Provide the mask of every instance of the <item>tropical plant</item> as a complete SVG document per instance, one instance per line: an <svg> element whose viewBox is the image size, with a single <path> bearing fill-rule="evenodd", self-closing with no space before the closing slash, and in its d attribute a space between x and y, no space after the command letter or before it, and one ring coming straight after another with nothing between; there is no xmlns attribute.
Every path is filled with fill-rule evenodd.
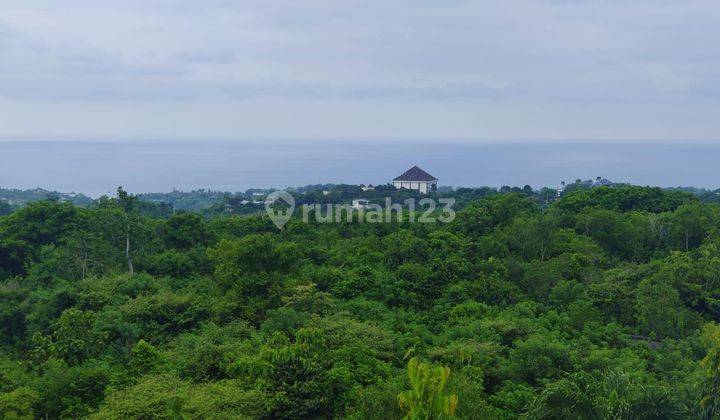
<svg viewBox="0 0 720 420"><path fill-rule="evenodd" d="M412 358L408 363L408 374L411 389L400 393L397 398L400 408L406 412L404 419L411 420L424 420L453 418L458 404L457 395L445 393L445 387L450 375L450 368L446 366L434 366L430 364L421 362L416 358Z"/></svg>

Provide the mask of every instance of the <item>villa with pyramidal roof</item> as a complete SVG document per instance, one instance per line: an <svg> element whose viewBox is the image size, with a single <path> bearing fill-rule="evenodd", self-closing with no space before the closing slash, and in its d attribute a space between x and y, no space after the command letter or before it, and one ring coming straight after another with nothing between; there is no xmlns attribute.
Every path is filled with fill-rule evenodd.
<svg viewBox="0 0 720 420"><path fill-rule="evenodd" d="M399 189L410 189L419 191L420 193L427 194L436 191L438 179L434 177L422 169L417 166L414 166L404 173L393 180L393 186Z"/></svg>

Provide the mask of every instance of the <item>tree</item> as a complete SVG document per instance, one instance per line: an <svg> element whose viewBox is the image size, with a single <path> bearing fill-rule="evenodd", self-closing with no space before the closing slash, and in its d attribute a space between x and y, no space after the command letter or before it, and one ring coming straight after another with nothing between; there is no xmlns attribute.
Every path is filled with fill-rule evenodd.
<svg viewBox="0 0 720 420"><path fill-rule="evenodd" d="M205 384L192 384L169 374L147 375L141 378L137 384L110 394L98 411L88 417L95 420L150 419L231 419L260 418L263 411L264 396L256 390L245 390L233 381L224 381Z"/></svg>
<svg viewBox="0 0 720 420"><path fill-rule="evenodd" d="M160 360L160 356L156 348L151 344L141 339L132 349L130 361L128 368L128 373L135 378L155 371L159 364Z"/></svg>
<svg viewBox="0 0 720 420"><path fill-rule="evenodd" d="M39 400L34 406L37 418L83 418L96 409L105 396L105 391L110 379L110 372L107 365L93 360L80 365L68 367L63 361L56 359L50 359L47 363L43 364L40 377L34 385L40 396Z"/></svg>
<svg viewBox="0 0 720 420"><path fill-rule="evenodd" d="M570 368L569 352L569 348L567 344L556 337L548 334L537 333L530 336L525 340L517 343L514 349L511 350L509 357L510 363L509 368L516 378L524 380L529 383L534 384L541 382L543 380L560 377L562 373Z"/></svg>
<svg viewBox="0 0 720 420"><path fill-rule="evenodd" d="M571 192L567 191L553 206L559 208L563 213L571 215L579 212L586 207L594 207L623 212L636 211L644 211L655 213L673 211L683 204L699 201L696 197L690 193L679 191L669 191L656 187L626 186L607 186L578 190Z"/></svg>
<svg viewBox="0 0 720 420"><path fill-rule="evenodd" d="M276 242L272 235L249 235L239 240L223 240L210 252L211 258L215 264L215 275L223 281L228 282L246 273L253 273L275 271L278 267L278 256L276 252Z"/></svg>
<svg viewBox="0 0 720 420"><path fill-rule="evenodd" d="M4 238L0 238L0 281L10 276L23 274L26 269L25 263L30 258L28 254L29 246L25 241Z"/></svg>
<svg viewBox="0 0 720 420"><path fill-rule="evenodd" d="M180 213L172 216L168 219L162 231L164 238L165 244L170 248L185 250L205 243L208 235L204 220L201 216L191 213Z"/></svg>
<svg viewBox="0 0 720 420"><path fill-rule="evenodd" d="M638 321L643 331L660 337L677 337L682 330L684 322L684 313L678 292L671 283L668 273L662 272L642 280L637 287L636 312Z"/></svg>
<svg viewBox="0 0 720 420"><path fill-rule="evenodd" d="M690 203L680 206L670 217L670 227L671 233L676 243L680 243L682 248L687 252L692 247L698 246L705 237L710 229L715 218L709 207L700 203Z"/></svg>
<svg viewBox="0 0 720 420"><path fill-rule="evenodd" d="M0 219L0 278L10 275L24 274L28 265L39 259L41 250L44 246L59 243L63 237L77 228L79 210L70 203L59 203L47 201L31 203L6 217Z"/></svg>
<svg viewBox="0 0 720 420"><path fill-rule="evenodd" d="M538 258L543 262L548 256L555 227L552 219L546 216L537 216L539 217L526 218L520 217L515 219L513 223L505 229L505 233L508 239L508 246L512 251L516 251L523 259L531 259Z"/></svg>
<svg viewBox="0 0 720 420"><path fill-rule="evenodd" d="M134 275L134 269L131 254L131 223L133 223L136 216L137 197L129 194L120 186L117 190L117 204L123 212L125 220L125 253L128 269L130 276Z"/></svg>
<svg viewBox="0 0 720 420"><path fill-rule="evenodd" d="M557 381L548 384L531 404L524 417L529 419L546 418L566 420L579 419L682 419L681 410L666 389L631 375L624 371L616 369L593 375L582 372L572 373Z"/></svg>
<svg viewBox="0 0 720 420"><path fill-rule="evenodd" d="M252 352L243 354L229 367L229 371L240 380L249 381L266 395L267 416L271 418L316 418L321 417L342 418L348 402L362 388L388 377L392 370L389 362L393 359L392 337L387 331L366 323L361 323L340 315L316 319L312 325L299 329L294 335L294 340L279 332L275 332L250 346Z"/></svg>
<svg viewBox="0 0 720 420"><path fill-rule="evenodd" d="M703 395L700 404L703 414L703 418L708 420L720 417L720 327L714 323L708 323L703 329L703 337L707 352L700 365L703 370Z"/></svg>
<svg viewBox="0 0 720 420"><path fill-rule="evenodd" d="M33 407L33 405L41 398L36 391L27 387L20 387L10 392L0 395L0 417L4 419L11 420L15 419L20 420L31 420L36 418Z"/></svg>
<svg viewBox="0 0 720 420"><path fill-rule="evenodd" d="M103 337L93 329L92 325L95 319L95 314L91 311L81 311L75 308L71 308L64 311L55 325L55 330L52 337L52 343L50 344L51 354L64 360L71 365L79 364L89 358L100 353L102 347Z"/></svg>
<svg viewBox="0 0 720 420"><path fill-rule="evenodd" d="M633 238L634 233L627 217L616 211L603 209L591 208L587 208L577 215L576 231L594 239L605 249L611 254L622 257L626 257L631 255L637 243Z"/></svg>
<svg viewBox="0 0 720 420"><path fill-rule="evenodd" d="M400 393L397 398L400 408L406 412L404 419L411 420L425 420L449 418L453 418L459 401L455 394L446 394L445 389L450 373L450 368L445 366L441 367L419 362L415 357L408 362L408 373L411 389Z"/></svg>
<svg viewBox="0 0 720 420"><path fill-rule="evenodd" d="M538 213L537 205L524 195L516 193L510 193L481 199L472 203L458 213L456 218L452 225L455 231L461 232L473 237L477 237L488 233L494 228L500 226L508 226L517 216L529 216Z"/></svg>
<svg viewBox="0 0 720 420"><path fill-rule="evenodd" d="M13 208L10 204L3 200L0 200L0 216L4 216L9 214L13 212Z"/></svg>

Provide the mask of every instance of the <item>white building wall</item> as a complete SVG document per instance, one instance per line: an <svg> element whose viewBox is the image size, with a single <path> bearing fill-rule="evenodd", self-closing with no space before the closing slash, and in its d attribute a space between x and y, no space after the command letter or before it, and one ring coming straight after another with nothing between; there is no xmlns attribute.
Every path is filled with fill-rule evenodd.
<svg viewBox="0 0 720 420"><path fill-rule="evenodd" d="M436 185L436 182L418 181L393 181L393 186L399 189L403 188L416 190L424 194L429 194L432 190L433 185Z"/></svg>

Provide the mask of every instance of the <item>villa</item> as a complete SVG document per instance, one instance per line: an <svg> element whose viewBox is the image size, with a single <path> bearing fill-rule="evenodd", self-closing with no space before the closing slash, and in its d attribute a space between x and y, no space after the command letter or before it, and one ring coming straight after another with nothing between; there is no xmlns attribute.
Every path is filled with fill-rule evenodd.
<svg viewBox="0 0 720 420"><path fill-rule="evenodd" d="M438 179L429 174L417 166L414 166L404 173L393 180L393 186L399 189L410 189L419 191L420 193L427 194L436 191Z"/></svg>

